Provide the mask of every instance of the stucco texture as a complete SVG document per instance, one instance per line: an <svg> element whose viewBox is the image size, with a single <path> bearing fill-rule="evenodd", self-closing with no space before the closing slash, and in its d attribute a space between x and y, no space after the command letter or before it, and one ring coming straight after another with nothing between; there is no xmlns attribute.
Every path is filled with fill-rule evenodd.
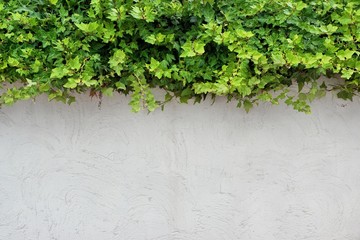
<svg viewBox="0 0 360 240"><path fill-rule="evenodd" d="M210 102L194 105L170 104L162 111L151 113L141 112L137 114L131 113L127 103L129 99L119 96L104 99L100 110L96 100L82 95L75 104L69 106L39 98L36 102L22 102L0 110L0 240L7 240L168 240L301 240L360 240L360 99L346 103L329 96L312 104L313 113L309 115L297 112L283 105L278 106L262 105L252 110L249 114L220 98L212 106Z"/></svg>

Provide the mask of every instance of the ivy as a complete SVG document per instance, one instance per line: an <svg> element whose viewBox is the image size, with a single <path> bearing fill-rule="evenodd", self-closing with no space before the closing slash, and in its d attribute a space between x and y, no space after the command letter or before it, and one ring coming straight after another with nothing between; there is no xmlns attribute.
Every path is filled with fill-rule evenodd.
<svg viewBox="0 0 360 240"><path fill-rule="evenodd" d="M310 113L309 103L329 91L336 91L338 98L350 100L359 93L360 71L360 2L356 0L293 0L282 1L264 0L233 0L229 1L199 0L132 0L35 0L31 1L15 0L0 0L0 80L1 84L0 105L10 105L19 100L33 99L42 94L46 94L50 100L56 100L71 104L75 94L89 92L91 96L111 95L115 92L131 95L130 105L135 112L144 109L152 111L177 97L183 104L192 99L197 103L208 97L225 96L231 101L235 101L247 111L260 102L284 103L299 111ZM328 77L340 77L343 81L336 85L317 81L322 74ZM154 88L165 90L164 99L156 99L152 92Z"/></svg>

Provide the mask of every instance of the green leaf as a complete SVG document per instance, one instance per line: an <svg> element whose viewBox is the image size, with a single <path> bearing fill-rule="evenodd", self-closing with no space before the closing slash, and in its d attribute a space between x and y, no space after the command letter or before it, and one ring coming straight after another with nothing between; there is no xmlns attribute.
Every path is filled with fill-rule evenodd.
<svg viewBox="0 0 360 240"><path fill-rule="evenodd" d="M42 66L43 65L42 62L40 62L37 58L32 65L31 63L31 68L34 73L38 73L40 70L40 69Z"/></svg>
<svg viewBox="0 0 360 240"><path fill-rule="evenodd" d="M10 57L9 56L7 63L8 61L9 66L15 67L19 65L19 61L17 59Z"/></svg>
<svg viewBox="0 0 360 240"><path fill-rule="evenodd" d="M343 68L341 77L345 79L350 79L352 75L353 75L355 71L351 69L344 69Z"/></svg>
<svg viewBox="0 0 360 240"><path fill-rule="evenodd" d="M183 50L182 55L181 53L180 57L191 57L196 56L196 54L194 50L193 49L192 43L193 42L189 41L187 42L182 46L181 47Z"/></svg>
<svg viewBox="0 0 360 240"><path fill-rule="evenodd" d="M198 41L194 41L193 46L195 47L193 47L195 52L199 55L202 55L205 51L204 46L205 48L205 43L200 42Z"/></svg>
<svg viewBox="0 0 360 240"><path fill-rule="evenodd" d="M236 29L235 31L237 36L243 38L250 38L254 36L254 34L252 32L243 30L244 29Z"/></svg>
<svg viewBox="0 0 360 240"><path fill-rule="evenodd" d="M151 44L155 44L157 40L155 35L154 34L150 34L152 35L147 36L145 40L147 42Z"/></svg>
<svg viewBox="0 0 360 240"><path fill-rule="evenodd" d="M56 5L58 1L59 0L49 0L51 4Z"/></svg>
<svg viewBox="0 0 360 240"><path fill-rule="evenodd" d="M7 105L12 105L15 101L15 99L13 97L9 96L5 96L4 99L4 103Z"/></svg>
<svg viewBox="0 0 360 240"><path fill-rule="evenodd" d="M137 6L133 6L131 12L130 10L130 15L137 19L143 19L144 17L142 9L141 9Z"/></svg>
<svg viewBox="0 0 360 240"><path fill-rule="evenodd" d="M345 50L341 50L336 53L336 54L339 58L341 60L350 59L355 52L356 51L354 51L347 49Z"/></svg>
<svg viewBox="0 0 360 240"><path fill-rule="evenodd" d="M122 69L123 71L123 64L124 64L126 59L126 55L124 51L120 49L116 49L113 55L110 57L109 62L110 67L115 70L115 71L119 76Z"/></svg>
<svg viewBox="0 0 360 240"><path fill-rule="evenodd" d="M50 90L50 85L47 83L43 83L45 84L41 84L39 87L39 91L42 92L46 92Z"/></svg>
<svg viewBox="0 0 360 240"><path fill-rule="evenodd" d="M70 59L68 62L67 66L71 69L78 70L80 69L81 65L79 58L79 56L77 56L73 59Z"/></svg>
<svg viewBox="0 0 360 240"><path fill-rule="evenodd" d="M87 24L83 23L79 23L81 24L75 23L75 24L79 29L87 33L92 33L96 31L98 30L96 29L98 29L100 25L96 22L92 22Z"/></svg>
<svg viewBox="0 0 360 240"><path fill-rule="evenodd" d="M69 78L66 84L64 84L64 87L67 88L73 89L77 87L76 79L72 78Z"/></svg>
<svg viewBox="0 0 360 240"><path fill-rule="evenodd" d="M183 97L188 97L192 95L192 90L189 88L187 88L182 91L180 96Z"/></svg>
<svg viewBox="0 0 360 240"><path fill-rule="evenodd" d="M286 57L287 61L290 65L297 66L301 61L300 57L294 54L293 51L289 50L291 51L287 51L286 53Z"/></svg>
<svg viewBox="0 0 360 240"><path fill-rule="evenodd" d="M67 75L69 72L69 70L64 66L60 67L59 67L52 69L50 78L56 78L60 79Z"/></svg>
<svg viewBox="0 0 360 240"><path fill-rule="evenodd" d="M124 63L126 58L126 55L124 51L119 49L116 49L113 55L110 59L109 64L110 62L110 66L113 66L120 63Z"/></svg>
<svg viewBox="0 0 360 240"><path fill-rule="evenodd" d="M162 43L165 39L166 35L161 34L163 33L158 33L156 36L156 40L158 43Z"/></svg>
<svg viewBox="0 0 360 240"><path fill-rule="evenodd" d="M271 56L273 60L274 64L279 65L285 65L286 61L285 61L281 52L275 52L271 54Z"/></svg>
<svg viewBox="0 0 360 240"><path fill-rule="evenodd" d="M337 31L338 27L331 24L328 24L327 27L327 32L329 33L333 33Z"/></svg>
<svg viewBox="0 0 360 240"><path fill-rule="evenodd" d="M67 104L70 105L75 102L76 98L75 100L75 97L71 96L69 96L67 100Z"/></svg>
<svg viewBox="0 0 360 240"><path fill-rule="evenodd" d="M150 63L149 68L151 72L152 70L152 72L156 70L160 65L161 63L155 59L153 58L152 57Z"/></svg>
<svg viewBox="0 0 360 240"><path fill-rule="evenodd" d="M102 89L102 93L107 96L111 96L110 97L113 95L114 89L110 87L108 88Z"/></svg>
<svg viewBox="0 0 360 240"><path fill-rule="evenodd" d="M343 25L347 25L352 23L353 22L350 14L346 14L342 16L342 17L335 19Z"/></svg>
<svg viewBox="0 0 360 240"><path fill-rule="evenodd" d="M245 101L244 99L243 105L246 112L248 113L253 106L253 103L246 99Z"/></svg>
<svg viewBox="0 0 360 240"><path fill-rule="evenodd" d="M115 83L115 85L117 89L126 90L126 85L123 83L119 81Z"/></svg>
<svg viewBox="0 0 360 240"><path fill-rule="evenodd" d="M344 100L351 100L352 102L353 95L354 94L346 90L343 90L337 93L337 95L338 97Z"/></svg>
<svg viewBox="0 0 360 240"><path fill-rule="evenodd" d="M297 2L296 5L296 10L299 11L303 10L304 9L308 6L307 4L301 1L299 2Z"/></svg>

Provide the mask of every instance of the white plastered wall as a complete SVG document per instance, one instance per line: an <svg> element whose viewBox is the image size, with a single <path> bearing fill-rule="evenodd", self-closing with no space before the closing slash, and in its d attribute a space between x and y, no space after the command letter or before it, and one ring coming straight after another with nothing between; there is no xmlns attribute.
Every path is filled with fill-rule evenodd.
<svg viewBox="0 0 360 240"><path fill-rule="evenodd" d="M127 103L129 99L119 96L104 99L100 111L95 100L82 95L74 105L68 106L41 98L35 102L22 102L0 110L0 240L7 240L114 240L231 240L235 239L254 240L360 240L360 99L345 103L330 96L312 104L313 112L310 116L296 112L288 107L263 105L254 109L248 114L219 98L213 106L208 102L197 105L169 104L163 112L131 114Z"/></svg>

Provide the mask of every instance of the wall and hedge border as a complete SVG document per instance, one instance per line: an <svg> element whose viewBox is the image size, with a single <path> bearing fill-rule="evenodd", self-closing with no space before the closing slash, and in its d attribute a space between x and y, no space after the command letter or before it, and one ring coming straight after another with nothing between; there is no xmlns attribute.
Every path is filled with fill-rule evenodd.
<svg viewBox="0 0 360 240"><path fill-rule="evenodd" d="M33 99L42 94L48 95L49 100L58 100L69 104L75 101L74 94L89 92L91 96L111 95L115 92L131 95L130 104L134 112L144 109L152 111L175 98L184 103L190 101L200 102L207 97L226 96L229 100L234 100L247 111L258 102L284 103L299 111L310 113L309 103L329 91L334 91L338 97L350 100L359 92L360 71L360 2L356 0L289 0L285 1L267 0L233 0L229 1L201 0L186 1L167 0L0 0L0 80L2 84L0 104L10 105L19 100ZM333 86L325 81L319 83L318 78L323 75L330 77L339 76L343 81ZM164 99L156 99L152 92L155 87L165 91ZM295 86L297 91L291 91Z"/></svg>

